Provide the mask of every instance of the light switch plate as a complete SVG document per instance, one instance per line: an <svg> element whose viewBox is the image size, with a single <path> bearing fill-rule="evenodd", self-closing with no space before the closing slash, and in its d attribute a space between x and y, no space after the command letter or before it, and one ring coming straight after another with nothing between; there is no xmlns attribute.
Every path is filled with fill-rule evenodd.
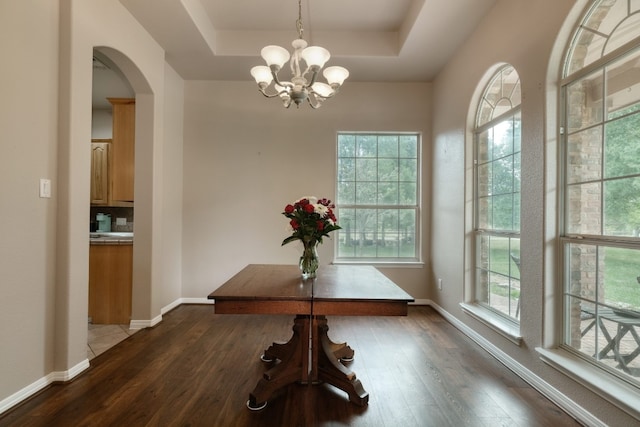
<svg viewBox="0 0 640 427"><path fill-rule="evenodd" d="M40 181L39 190L39 194L40 198L50 198L51 196L51 180L49 179L41 178Z"/></svg>
<svg viewBox="0 0 640 427"><path fill-rule="evenodd" d="M127 219L125 218L116 218L116 225L119 226L126 226L127 224Z"/></svg>

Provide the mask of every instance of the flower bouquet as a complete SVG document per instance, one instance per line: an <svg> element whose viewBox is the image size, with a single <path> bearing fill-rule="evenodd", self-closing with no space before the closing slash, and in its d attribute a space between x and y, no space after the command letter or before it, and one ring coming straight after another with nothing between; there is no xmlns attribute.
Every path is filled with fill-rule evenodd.
<svg viewBox="0 0 640 427"><path fill-rule="evenodd" d="M286 205L283 215L290 219L290 224L292 231L292 235L283 240L282 246L296 240L300 240L303 244L304 248L303 254L300 258L300 266L303 278L315 278L318 266L317 245L322 242L323 237L329 237L329 233L341 228L338 224L332 209L336 207L330 200L325 198L319 199L315 197L304 197L291 204Z"/></svg>

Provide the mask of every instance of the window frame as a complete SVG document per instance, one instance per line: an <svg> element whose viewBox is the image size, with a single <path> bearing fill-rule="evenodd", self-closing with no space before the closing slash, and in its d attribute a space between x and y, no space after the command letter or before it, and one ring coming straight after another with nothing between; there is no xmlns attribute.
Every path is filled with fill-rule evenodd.
<svg viewBox="0 0 640 427"><path fill-rule="evenodd" d="M574 348L567 342L571 340L570 332L572 320L569 299L576 299L579 295L569 290L571 286L570 276L571 272L569 246L592 246L594 251L600 251L604 248L625 248L640 251L640 241L637 237L617 236L605 233L605 204L604 189L600 189L601 196L599 201L601 233L568 231L569 223L567 206L571 203L568 195L570 187L583 184L598 183L604 187L605 183L622 177L610 178L603 174L596 179L590 179L576 183L568 180L569 136L591 129L597 129L601 137L600 142L602 161L601 167L604 171L604 148L606 144L606 128L609 123L614 122L618 118L609 118L604 108L598 121L571 132L568 126L568 90L571 85L590 75L601 74L606 86L607 65L614 63L628 54L640 52L640 48L635 43L640 37L637 37L614 51L610 52L573 73L562 78L559 85L559 90L561 110L559 138L559 162L560 172L558 176L559 188L559 249L559 267L561 283L560 296L560 306L562 307L560 348L618 380L640 390L640 378L629 378L616 369L606 365L593 357L589 357ZM597 307L606 307L605 302L592 301L586 298L578 298L584 302L592 303ZM631 174L624 177L638 176Z"/></svg>
<svg viewBox="0 0 640 427"><path fill-rule="evenodd" d="M591 358L564 344L567 323L564 280L569 271L565 246L570 243L591 243L605 247L629 247L629 238L606 238L602 236L566 234L565 199L566 177L565 173L567 132L566 87L569 82L574 82L619 59L640 45L640 34L621 43L615 32L627 18L634 14L637 20L640 4L636 3L636 9L632 11L628 2L604 5L599 0L583 6L563 47L559 45L559 74L554 86L549 92L557 101L557 123L547 128L548 157L546 175L548 180L545 215L547 219L546 234L548 241L556 243L547 247L545 264L548 270L545 280L545 291L549 298L549 303L545 310L546 325L544 329L542 347L535 347L541 360L548 365L581 384L635 418L640 419L640 394L637 386L616 372L604 369ZM585 65L580 65L581 58L574 58L574 48L582 41L588 41L588 37L580 40L587 32L600 39L601 47L588 46L585 50ZM609 16L609 10L617 7L627 13L622 18L614 13ZM614 39L613 48L607 45L609 39ZM599 48L601 53L598 58L594 54Z"/></svg>
<svg viewBox="0 0 640 427"><path fill-rule="evenodd" d="M420 267L424 265L422 258L422 180L422 133L417 131L338 131L336 135L336 192L335 210L338 220L338 224L344 227L341 219L343 211L347 209L387 210L412 211L415 219L415 229L413 235L414 257L375 257L353 256L340 256L340 246L343 230L338 230L334 243L334 264L368 264L380 266L415 267ZM416 191L416 204L402 204L354 203L342 203L340 199L340 159L341 159L339 146L341 137L346 135L361 136L365 135L378 137L383 136L416 136L416 175L415 179ZM381 159L376 152L375 160ZM398 161L402 158L398 152ZM355 177L353 183L358 182ZM376 183L381 182L376 179ZM397 181L400 182L400 176Z"/></svg>
<svg viewBox="0 0 640 427"><path fill-rule="evenodd" d="M473 172L472 183L473 188L472 219L472 233L470 259L472 267L470 297L472 304L462 304L465 311L492 327L518 345L521 341L519 330L520 297L516 303L513 316L511 315L512 295L511 281L517 280L521 289L519 270L517 277L513 274L511 266L516 261L508 258L509 273L505 276L508 280L508 312L501 311L490 303L490 298L486 301L482 301L478 296L480 289L480 278L477 273L481 268L478 258L481 254L479 247L483 238L504 238L509 240L509 248L512 240L521 240L520 223L519 219L517 229L512 225L512 229L507 229L479 227L481 222L480 201L481 196L479 170L479 148L481 135L488 130L493 129L499 124L520 119L520 131L522 121L520 95L514 98L518 103L493 118L493 113L498 107L493 108L491 117L487 117L485 109L488 104L486 100L495 82L502 77L504 71L511 69L517 78L517 86L519 92L520 79L516 69L510 64L503 64L493 70L482 89L482 93L476 107L475 120L472 131L472 139ZM520 133L519 152L513 151L506 157L520 155L520 170L517 172L521 174L522 151L521 144L522 140ZM485 273L489 275L497 273L489 268ZM520 200L518 215L520 215L521 197L521 188L519 188ZM512 90L507 98L511 101L514 94ZM497 160L492 158L487 160L485 164L491 163ZM512 170L511 178L513 182L516 171ZM520 252L518 247L517 255L519 259ZM513 253L510 248L509 255Z"/></svg>

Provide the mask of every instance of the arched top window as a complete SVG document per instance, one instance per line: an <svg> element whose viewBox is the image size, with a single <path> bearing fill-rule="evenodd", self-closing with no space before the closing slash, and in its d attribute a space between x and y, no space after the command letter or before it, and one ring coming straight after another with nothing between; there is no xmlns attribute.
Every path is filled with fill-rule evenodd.
<svg viewBox="0 0 640 427"><path fill-rule="evenodd" d="M640 363L640 342L633 341L634 348L627 352L626 319L633 319L631 330L640 325L640 263L640 211L638 200L640 192L640 36L640 0L596 0L585 12L566 51L561 87L562 113L559 132L562 194L560 234L562 245L562 264L564 299L564 346L590 362L640 389L640 376L634 363Z"/></svg>
<svg viewBox="0 0 640 427"><path fill-rule="evenodd" d="M512 66L504 65L495 71L485 88L477 106L476 123L474 132L474 217L475 252L474 271L475 303L488 311L487 315L497 314L515 325L519 323L520 305L520 203L521 149L520 81L518 74Z"/></svg>
<svg viewBox="0 0 640 427"><path fill-rule="evenodd" d="M518 74L511 65L503 65L494 75L486 87L479 105L476 121L476 127L480 127L510 111L521 104L521 97L520 80Z"/></svg>
<svg viewBox="0 0 640 427"><path fill-rule="evenodd" d="M624 0L626 1L603 0L595 1L576 30L568 51L563 72L564 78L586 67L619 48L638 38L638 28L640 28L640 1Z"/></svg>

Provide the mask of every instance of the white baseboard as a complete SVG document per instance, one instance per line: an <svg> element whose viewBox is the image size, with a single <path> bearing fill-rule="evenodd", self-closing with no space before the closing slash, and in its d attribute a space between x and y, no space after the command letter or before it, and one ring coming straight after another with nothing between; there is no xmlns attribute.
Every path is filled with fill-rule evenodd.
<svg viewBox="0 0 640 427"><path fill-rule="evenodd" d="M599 427L606 427L606 424L597 418L581 406L577 404L565 395L501 350L475 331L432 301L427 304L431 306L449 322L509 369L567 413L579 422L586 426Z"/></svg>
<svg viewBox="0 0 640 427"><path fill-rule="evenodd" d="M30 397L49 385L55 382L62 382L71 380L90 366L88 358L86 359L66 371L55 371L25 387L17 392L1 401L0 402L0 414L1 414Z"/></svg>
<svg viewBox="0 0 640 427"><path fill-rule="evenodd" d="M186 304L214 304L214 300L206 298L181 298L181 303Z"/></svg>
<svg viewBox="0 0 640 427"><path fill-rule="evenodd" d="M153 327L162 321L162 316L173 309L182 304L213 304L215 301L205 298L178 298L169 304L161 308L160 312L161 314L152 319L148 320L130 320L130 329L141 329L149 327Z"/></svg>
<svg viewBox="0 0 640 427"><path fill-rule="evenodd" d="M152 327L156 325L162 321L162 313L154 318L149 320L132 320L131 319L129 328L132 329L143 329L148 327Z"/></svg>

